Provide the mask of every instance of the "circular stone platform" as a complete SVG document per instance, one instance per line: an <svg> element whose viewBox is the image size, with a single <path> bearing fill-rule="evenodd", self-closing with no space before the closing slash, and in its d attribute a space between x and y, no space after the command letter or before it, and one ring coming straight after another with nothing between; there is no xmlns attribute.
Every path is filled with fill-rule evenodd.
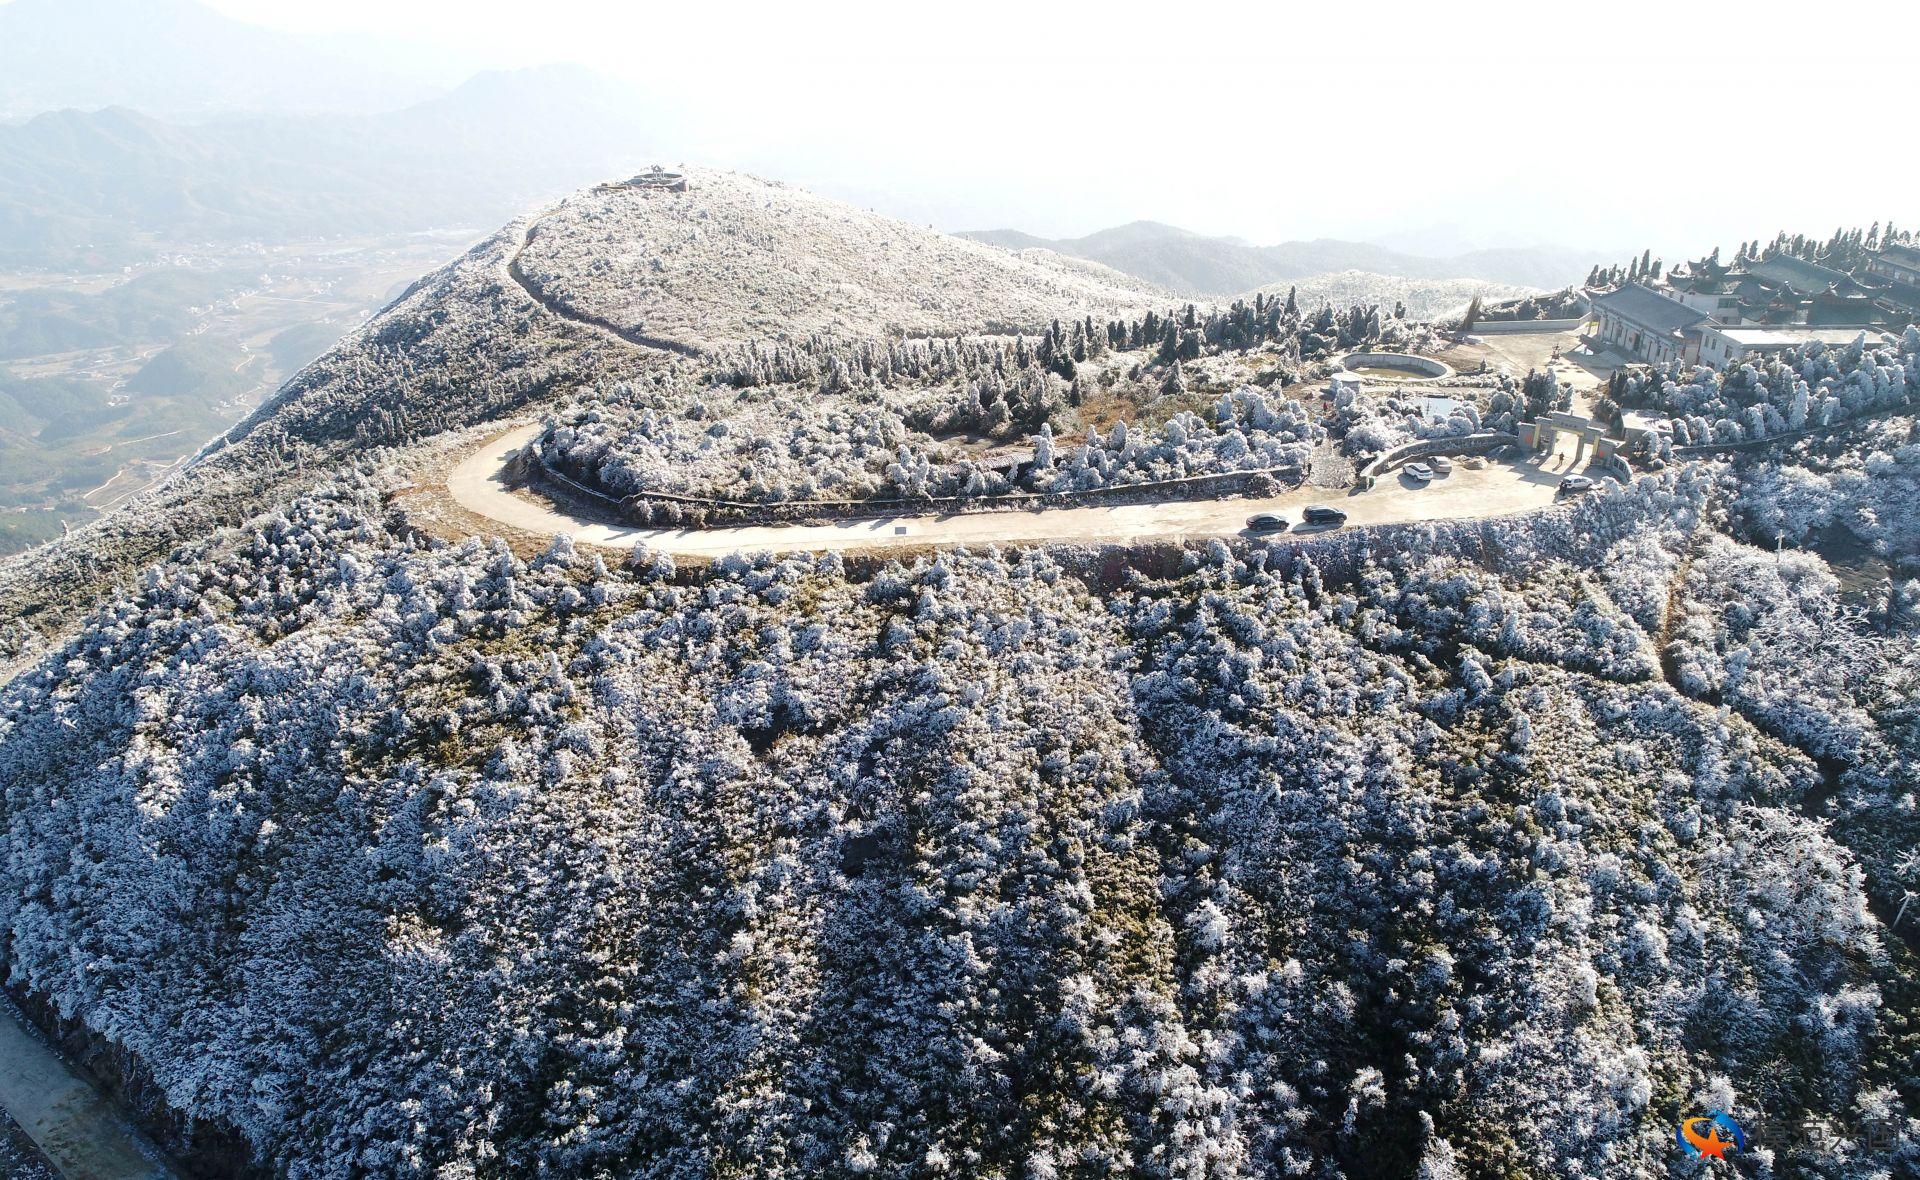
<svg viewBox="0 0 1920 1180"><path fill-rule="evenodd" d="M1341 359L1341 367L1369 381L1407 381L1432 380L1454 376L1454 370L1443 362L1427 357L1391 352L1355 352Z"/></svg>

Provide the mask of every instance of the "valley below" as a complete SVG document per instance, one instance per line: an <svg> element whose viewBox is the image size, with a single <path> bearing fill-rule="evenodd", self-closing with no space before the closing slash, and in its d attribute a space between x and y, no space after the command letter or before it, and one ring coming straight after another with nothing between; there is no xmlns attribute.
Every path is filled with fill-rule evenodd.
<svg viewBox="0 0 1920 1180"><path fill-rule="evenodd" d="M464 249L468 235L457 232L359 240L350 239L168 251L156 262L94 275L20 271L0 273L0 469L0 555L30 547L97 517L158 483L192 456L206 440L244 417L303 366L376 312L415 277Z"/></svg>

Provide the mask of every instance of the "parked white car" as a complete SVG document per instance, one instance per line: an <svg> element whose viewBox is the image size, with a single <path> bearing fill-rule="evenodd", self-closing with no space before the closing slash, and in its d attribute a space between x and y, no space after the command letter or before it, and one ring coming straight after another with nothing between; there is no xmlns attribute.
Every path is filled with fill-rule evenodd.
<svg viewBox="0 0 1920 1180"><path fill-rule="evenodd" d="M1424 484L1435 478L1435 471L1425 463L1408 464L1404 469L1404 474Z"/></svg>

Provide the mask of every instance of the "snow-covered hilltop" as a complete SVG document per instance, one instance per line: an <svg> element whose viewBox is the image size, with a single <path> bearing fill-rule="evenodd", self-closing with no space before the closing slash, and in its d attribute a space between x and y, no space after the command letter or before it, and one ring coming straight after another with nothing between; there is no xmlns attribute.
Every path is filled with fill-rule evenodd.
<svg viewBox="0 0 1920 1180"><path fill-rule="evenodd" d="M869 212L787 185L720 170L692 169L687 192L611 186L574 196L540 223L520 259L520 270L540 292L579 314L653 336L699 347L830 334L858 337L1040 329L1053 319L1108 318L1168 306L1173 298L1107 268L1038 250L1013 253Z"/></svg>

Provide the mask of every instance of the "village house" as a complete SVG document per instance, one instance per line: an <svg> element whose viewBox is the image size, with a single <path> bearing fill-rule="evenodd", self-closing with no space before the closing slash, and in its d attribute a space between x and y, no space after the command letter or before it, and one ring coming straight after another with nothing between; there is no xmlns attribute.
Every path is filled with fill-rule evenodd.
<svg viewBox="0 0 1920 1180"><path fill-rule="evenodd" d="M1891 338L1883 331L1871 328L1802 326L1737 328L1707 325L1701 331L1698 349L1698 361L1719 367L1817 343L1840 348L1850 345L1864 334L1870 344L1888 343Z"/></svg>

